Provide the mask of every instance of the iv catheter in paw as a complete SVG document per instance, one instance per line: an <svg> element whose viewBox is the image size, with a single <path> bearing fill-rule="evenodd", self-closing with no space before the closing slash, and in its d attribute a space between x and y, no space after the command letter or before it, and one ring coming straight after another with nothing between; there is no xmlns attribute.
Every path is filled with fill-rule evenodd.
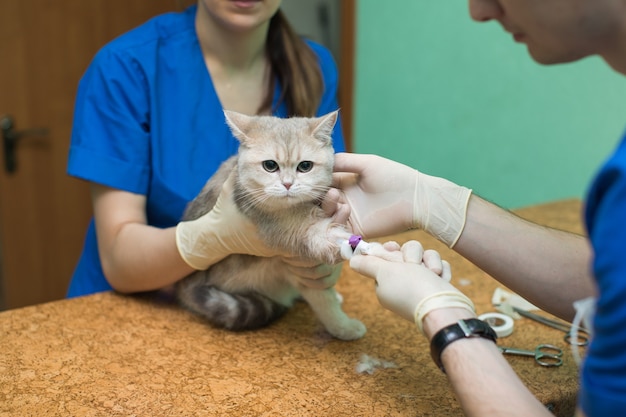
<svg viewBox="0 0 626 417"><path fill-rule="evenodd" d="M365 252L369 249L369 243L365 242L360 235L351 235L350 238L341 242L340 247L341 255L343 259L347 260L351 259L352 256L361 254Z"/></svg>

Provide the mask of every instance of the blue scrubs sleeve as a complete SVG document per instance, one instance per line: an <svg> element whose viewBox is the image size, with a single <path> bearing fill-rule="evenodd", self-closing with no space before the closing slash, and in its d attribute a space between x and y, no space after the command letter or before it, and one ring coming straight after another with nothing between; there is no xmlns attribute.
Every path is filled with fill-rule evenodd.
<svg viewBox="0 0 626 417"><path fill-rule="evenodd" d="M68 174L87 180L134 193L146 194L149 182L150 171L149 90L146 79L139 64L119 51L110 51L105 49L98 53L80 82L75 107L74 127L72 135L68 166Z"/></svg>

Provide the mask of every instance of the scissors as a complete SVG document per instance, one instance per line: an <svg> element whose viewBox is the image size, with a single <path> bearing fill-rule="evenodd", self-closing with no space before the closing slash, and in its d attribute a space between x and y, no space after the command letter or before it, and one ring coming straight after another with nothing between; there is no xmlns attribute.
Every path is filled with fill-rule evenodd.
<svg viewBox="0 0 626 417"><path fill-rule="evenodd" d="M533 320L566 333L564 340L571 345L582 346L588 345L590 336L587 330L583 328L578 328L577 334L572 334L571 327L565 323L554 320L538 315L534 314L522 309L513 306L513 310L522 316Z"/></svg>
<svg viewBox="0 0 626 417"><path fill-rule="evenodd" d="M497 347L504 354L527 356L533 357L538 364L545 367L557 367L562 365L563 361L562 359L563 351L556 346L548 344L541 344L536 347L534 351L507 347Z"/></svg>

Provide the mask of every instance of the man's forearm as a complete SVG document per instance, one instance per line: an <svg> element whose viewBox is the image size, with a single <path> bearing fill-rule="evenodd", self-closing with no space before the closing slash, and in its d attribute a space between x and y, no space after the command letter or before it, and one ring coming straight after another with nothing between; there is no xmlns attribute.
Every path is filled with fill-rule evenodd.
<svg viewBox="0 0 626 417"><path fill-rule="evenodd" d="M587 240L582 236L545 227L527 221L474 195L469 202L466 225L454 249L503 284L541 308L566 320L571 320L574 315L572 302L596 294L590 270L591 249Z"/></svg>

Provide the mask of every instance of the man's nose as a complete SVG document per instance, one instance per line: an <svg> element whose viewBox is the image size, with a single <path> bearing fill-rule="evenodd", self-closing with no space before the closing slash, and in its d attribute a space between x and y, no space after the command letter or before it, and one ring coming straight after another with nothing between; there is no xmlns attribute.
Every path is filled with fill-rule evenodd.
<svg viewBox="0 0 626 417"><path fill-rule="evenodd" d="M503 15L503 11L501 6L497 0L469 0L469 9L470 15L472 19L478 22L485 22L499 18Z"/></svg>

